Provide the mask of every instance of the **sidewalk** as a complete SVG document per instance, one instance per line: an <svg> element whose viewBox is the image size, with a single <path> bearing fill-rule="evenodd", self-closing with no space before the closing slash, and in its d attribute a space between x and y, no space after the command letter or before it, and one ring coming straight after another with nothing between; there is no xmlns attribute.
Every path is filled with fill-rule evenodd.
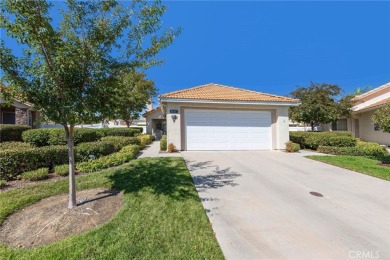
<svg viewBox="0 0 390 260"><path fill-rule="evenodd" d="M138 158L155 157L182 157L181 153L180 152L172 153L160 152L160 141L154 141L143 150L142 149L140 156L139 154Z"/></svg>

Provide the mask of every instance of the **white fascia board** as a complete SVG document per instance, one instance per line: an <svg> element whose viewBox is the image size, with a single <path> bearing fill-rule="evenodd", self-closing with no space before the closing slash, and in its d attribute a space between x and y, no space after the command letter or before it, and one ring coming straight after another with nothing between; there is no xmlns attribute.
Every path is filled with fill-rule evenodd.
<svg viewBox="0 0 390 260"><path fill-rule="evenodd" d="M246 101L235 101L215 100L210 100L190 99L184 99L160 98L160 102L182 103L196 103L217 104L229 104L250 105L265 105L286 106L297 106L301 104L299 101L298 103L292 102L266 102Z"/></svg>
<svg viewBox="0 0 390 260"><path fill-rule="evenodd" d="M355 106L351 109L355 112L359 112L360 110L364 110L365 108L369 106L385 99L390 98L390 92L384 94L374 98L362 103Z"/></svg>

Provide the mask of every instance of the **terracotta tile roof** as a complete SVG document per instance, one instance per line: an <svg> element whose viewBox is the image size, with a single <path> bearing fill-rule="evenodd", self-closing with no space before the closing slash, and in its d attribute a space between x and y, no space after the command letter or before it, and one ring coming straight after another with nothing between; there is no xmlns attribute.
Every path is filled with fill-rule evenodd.
<svg viewBox="0 0 390 260"><path fill-rule="evenodd" d="M258 92L248 90L244 89L221 85L219 84L210 83L203 85L199 86L182 90L171 92L166 94L160 95L160 98L179 99L189 99L212 100L239 101L246 101L269 102L287 102L298 103L299 100L287 97L274 95Z"/></svg>

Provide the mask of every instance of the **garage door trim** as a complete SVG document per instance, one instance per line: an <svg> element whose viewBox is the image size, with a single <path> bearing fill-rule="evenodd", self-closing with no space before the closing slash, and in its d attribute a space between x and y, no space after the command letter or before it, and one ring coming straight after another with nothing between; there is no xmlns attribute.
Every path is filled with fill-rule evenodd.
<svg viewBox="0 0 390 260"><path fill-rule="evenodd" d="M271 145L271 149L274 150L276 146L276 109L270 109L242 108L236 108L230 107L222 108L224 107L219 108L211 107L198 107L186 106L182 106L181 105L180 110L181 121L180 119L181 126L180 124L181 132L181 144L182 150L187 150L187 144L186 139L187 141L186 125L185 110L219 110L246 111L260 111L271 112L271 139L272 137Z"/></svg>

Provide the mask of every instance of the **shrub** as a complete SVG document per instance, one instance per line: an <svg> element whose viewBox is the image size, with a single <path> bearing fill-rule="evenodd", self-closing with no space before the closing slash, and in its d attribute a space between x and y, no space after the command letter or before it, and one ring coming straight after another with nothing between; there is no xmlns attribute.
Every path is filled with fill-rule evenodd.
<svg viewBox="0 0 390 260"><path fill-rule="evenodd" d="M352 137L352 133L348 132L290 132L290 140L295 143L299 144L303 148L307 148L315 150L320 146L329 146L348 147L352 147L356 145L357 139Z"/></svg>
<svg viewBox="0 0 390 260"><path fill-rule="evenodd" d="M120 152L115 153L108 156L104 156L97 159L86 162L84 162L77 164L77 169L83 172L87 172L89 173L94 172L111 167L120 165L128 162L135 158L138 155L139 151L139 146L137 145L130 145L123 147L120 151Z"/></svg>
<svg viewBox="0 0 390 260"><path fill-rule="evenodd" d="M176 148L174 144L172 143L170 143L167 148L168 152L171 153L175 152L176 150Z"/></svg>
<svg viewBox="0 0 390 260"><path fill-rule="evenodd" d="M383 147L376 143L366 142L359 141L355 147L347 147L325 146L319 146L317 151L319 152L336 155L341 155L362 156L383 156L388 154L387 150Z"/></svg>
<svg viewBox="0 0 390 260"><path fill-rule="evenodd" d="M7 186L6 181L4 180L0 180L0 188L3 188Z"/></svg>
<svg viewBox="0 0 390 260"><path fill-rule="evenodd" d="M143 128L101 128L99 129L95 129L100 137L109 136L121 136L132 137L143 132Z"/></svg>
<svg viewBox="0 0 390 260"><path fill-rule="evenodd" d="M64 164L68 162L68 150L66 146L48 146L46 147L35 147L23 149L12 149L4 150L0 151L0 179L4 179L8 180L16 178L22 172L35 170L44 167L51 168L55 165Z"/></svg>
<svg viewBox="0 0 390 260"><path fill-rule="evenodd" d="M48 178L48 169L46 168L42 168L32 171L26 172L21 175L21 178L24 180L36 181L41 180Z"/></svg>
<svg viewBox="0 0 390 260"><path fill-rule="evenodd" d="M56 128L54 129L35 129L29 130L23 133L23 140L33 145L38 147L42 146L55 145L63 145L67 144L65 130L62 128ZM80 128L76 128L74 134L74 142L76 145L83 142L91 142L99 140L100 137L94 129Z"/></svg>
<svg viewBox="0 0 390 260"><path fill-rule="evenodd" d="M165 135L163 135L160 141L160 150L162 151L166 151L167 149L167 136Z"/></svg>
<svg viewBox="0 0 390 260"><path fill-rule="evenodd" d="M300 149L300 145L296 143L294 143L290 141L286 143L286 152L292 153L294 152L298 152Z"/></svg>
<svg viewBox="0 0 390 260"><path fill-rule="evenodd" d="M50 133L50 129L33 129L23 132L22 137L23 141L32 145L40 147L41 146L45 146L49 145Z"/></svg>
<svg viewBox="0 0 390 260"><path fill-rule="evenodd" d="M148 134L144 134L142 135L138 135L137 137L140 141L140 145L143 149L146 145L150 145L148 144L152 143L153 139L152 135Z"/></svg>
<svg viewBox="0 0 390 260"><path fill-rule="evenodd" d="M100 137L95 129L81 128L76 128L74 132L74 144L76 145L80 143L87 142L91 142L96 141L100 139ZM63 145L67 144L65 130L63 129L50 129L50 133L49 144L52 145Z"/></svg>
<svg viewBox="0 0 390 260"><path fill-rule="evenodd" d="M17 141L22 141L22 133L25 131L31 129L29 128L31 127L22 125L4 124L0 124L0 142Z"/></svg>
<svg viewBox="0 0 390 260"><path fill-rule="evenodd" d="M67 164L63 164L65 165L58 165L54 167L54 170L57 175L64 176L68 176L69 174L69 165Z"/></svg>
<svg viewBox="0 0 390 260"><path fill-rule="evenodd" d="M140 140L136 137L115 136L107 136L101 138L101 141L110 142L115 146L115 150L118 151L125 146L132 144L136 145L140 145Z"/></svg>
<svg viewBox="0 0 390 260"><path fill-rule="evenodd" d="M96 142L89 142L78 144L75 148L75 153L76 161L85 161L89 159L89 155L94 155L95 159L96 158L114 153L116 151L116 147L113 142L105 141L98 141Z"/></svg>
<svg viewBox="0 0 390 260"><path fill-rule="evenodd" d="M0 143L0 148L1 150L16 149L25 149L32 148L32 146L30 144L22 142L2 142L4 143Z"/></svg>

